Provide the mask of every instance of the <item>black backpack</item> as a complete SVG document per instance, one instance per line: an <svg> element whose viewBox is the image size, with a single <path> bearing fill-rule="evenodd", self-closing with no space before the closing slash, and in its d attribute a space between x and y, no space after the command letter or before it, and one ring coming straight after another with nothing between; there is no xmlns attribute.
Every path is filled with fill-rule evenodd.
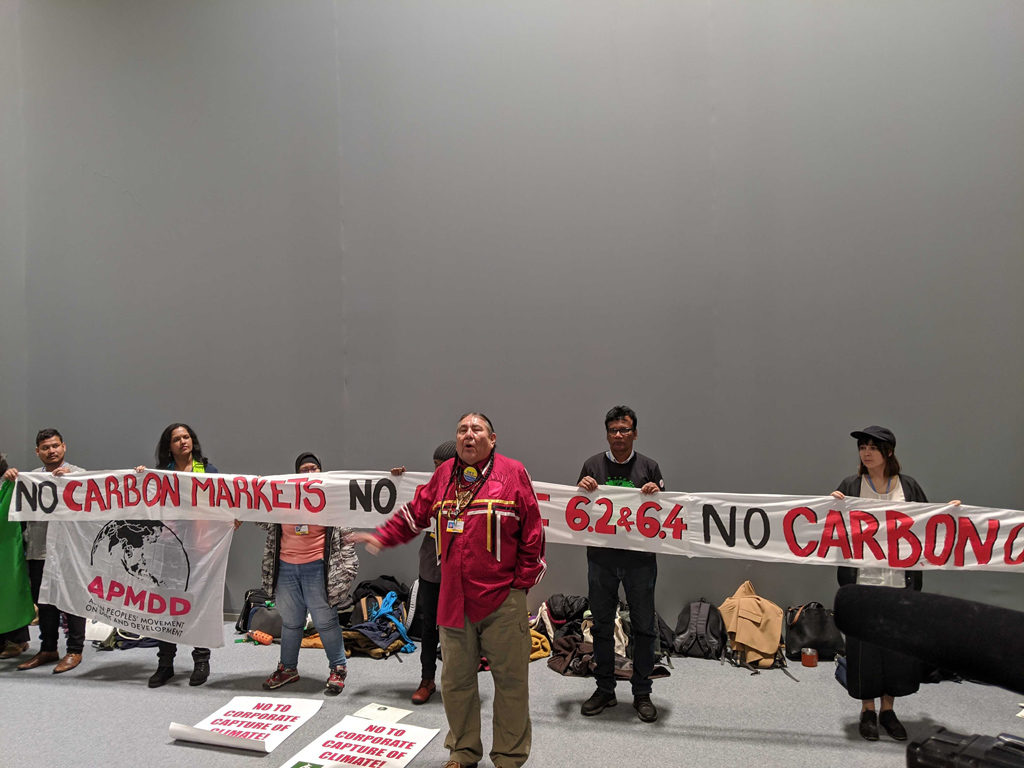
<svg viewBox="0 0 1024 768"><path fill-rule="evenodd" d="M353 601L357 602L363 597L376 595L382 598L386 597L389 592L395 592L398 600L406 606L409 605L411 591L409 586L399 581L392 575L382 575L374 579L361 582L351 591Z"/></svg>
<svg viewBox="0 0 1024 768"><path fill-rule="evenodd" d="M675 635L671 628L659 614L655 611L656 629L657 634L655 648L656 659L664 660L670 668L672 665L670 657L674 651L674 647Z"/></svg>
<svg viewBox="0 0 1024 768"><path fill-rule="evenodd" d="M717 607L702 598L685 606L680 613L677 622L673 647L677 654L696 658L717 659L721 657L726 646L728 638L722 616Z"/></svg>
<svg viewBox="0 0 1024 768"><path fill-rule="evenodd" d="M246 591L244 598L243 605L235 625L236 632L241 633L245 633L252 629L259 629L251 625L253 614L257 608L266 608L268 605L273 606L273 598L261 588L254 588ZM280 629L277 634L280 636Z"/></svg>

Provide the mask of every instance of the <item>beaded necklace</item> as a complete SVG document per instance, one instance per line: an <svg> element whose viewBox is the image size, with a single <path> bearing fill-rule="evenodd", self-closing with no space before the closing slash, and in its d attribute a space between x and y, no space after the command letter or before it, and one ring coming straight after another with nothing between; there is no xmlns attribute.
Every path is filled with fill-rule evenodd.
<svg viewBox="0 0 1024 768"><path fill-rule="evenodd" d="M493 466L493 452L483 470L475 480L467 480L466 477L476 473L472 465L462 465L461 460L455 463L451 479L449 481L448 488L454 487L454 506L444 512L448 518L459 518L463 511L468 508L479 492L490 473ZM447 497L447 488L444 497Z"/></svg>

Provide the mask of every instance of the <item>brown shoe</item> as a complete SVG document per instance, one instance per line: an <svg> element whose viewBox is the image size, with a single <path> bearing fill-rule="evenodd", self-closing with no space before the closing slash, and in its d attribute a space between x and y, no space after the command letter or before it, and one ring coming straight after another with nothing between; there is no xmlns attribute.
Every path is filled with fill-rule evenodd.
<svg viewBox="0 0 1024 768"><path fill-rule="evenodd" d="M411 701L415 704L419 705L427 703L436 689L436 685L434 679L423 679L415 692L411 695Z"/></svg>
<svg viewBox="0 0 1024 768"><path fill-rule="evenodd" d="M53 673L56 674L62 673L73 669L81 663L82 659L82 653L68 653L61 659L53 669Z"/></svg>
<svg viewBox="0 0 1024 768"><path fill-rule="evenodd" d="M14 643L8 641L4 650L0 654L0 659L6 659L15 658L21 655L29 649L29 642L19 643Z"/></svg>
<svg viewBox="0 0 1024 768"><path fill-rule="evenodd" d="M56 662L60 657L56 651L41 651L27 661L17 666L17 670L28 670L36 668L42 665Z"/></svg>

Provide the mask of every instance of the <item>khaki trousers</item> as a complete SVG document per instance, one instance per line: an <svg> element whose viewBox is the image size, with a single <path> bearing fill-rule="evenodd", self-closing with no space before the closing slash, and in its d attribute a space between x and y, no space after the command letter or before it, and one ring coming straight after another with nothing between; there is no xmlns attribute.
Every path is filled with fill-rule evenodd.
<svg viewBox="0 0 1024 768"><path fill-rule="evenodd" d="M526 762L530 752L532 733L529 712L528 668L531 645L525 591L513 589L507 598L496 610L479 622L472 623L466 618L463 628L440 627L442 658L441 678L443 703L450 730L445 741L451 759L464 764L476 763L482 760L480 701L477 672L481 655L488 659L494 684L493 731L490 757L496 768L518 768Z"/></svg>

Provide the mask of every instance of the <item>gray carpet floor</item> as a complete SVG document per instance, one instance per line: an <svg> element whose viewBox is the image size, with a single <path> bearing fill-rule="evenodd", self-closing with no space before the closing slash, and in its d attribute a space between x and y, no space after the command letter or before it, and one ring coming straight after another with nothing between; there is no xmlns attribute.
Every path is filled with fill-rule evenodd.
<svg viewBox="0 0 1024 768"><path fill-rule="evenodd" d="M194 725L236 695L263 695L260 684L276 665L278 648L236 643L232 625L225 624L226 647L213 650L211 679L202 687L188 687L191 660L186 649L179 655L178 675L162 689L148 690L145 682L155 667L156 648L101 652L87 647L83 664L69 673L54 675L49 667L19 673L16 660L0 661L0 767L75 766L107 768L191 766L276 768L345 715L373 702L412 709L403 722L442 730L412 762L413 766L441 766L447 757L442 744L446 725L439 697L418 708L407 699L419 680L418 655L382 660L352 659L345 693L330 699L321 695L327 664L320 649L304 649L299 657L301 680L268 696L325 698L321 711L268 756L174 742L166 735L170 721ZM866 743L857 734L858 705L834 682L831 662L814 668L792 667L797 683L775 669L752 677L748 672L710 661L675 659L671 678L655 681L654 700L661 712L658 722L645 725L635 717L627 687L619 686L619 705L594 718L581 718L578 706L593 691L593 680L557 676L541 661L531 664L532 766L700 765L705 768L748 766L822 767L905 766L905 746L883 737L878 743ZM964 734L1024 734L1024 720L1015 716L1024 697L994 687L947 682L922 686L921 693L897 701L897 711L914 739L938 725ZM484 744L488 747L493 687L489 673L479 675L484 706Z"/></svg>

